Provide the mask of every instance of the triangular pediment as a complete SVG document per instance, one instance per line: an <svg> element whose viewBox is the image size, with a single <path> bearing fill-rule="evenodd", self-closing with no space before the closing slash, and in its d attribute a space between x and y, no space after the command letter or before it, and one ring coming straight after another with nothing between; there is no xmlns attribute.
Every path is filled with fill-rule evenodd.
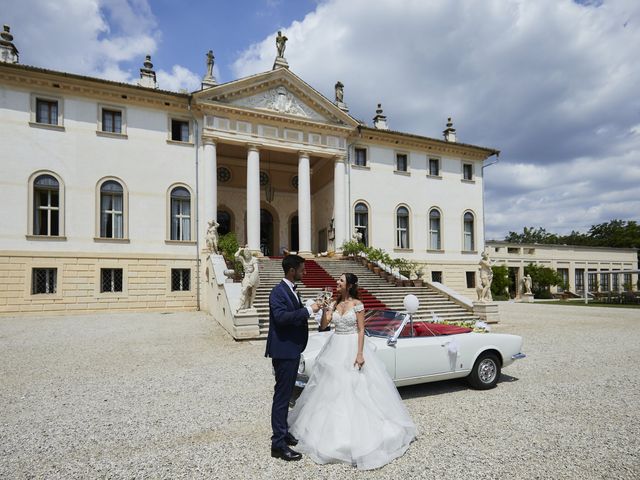
<svg viewBox="0 0 640 480"><path fill-rule="evenodd" d="M286 68L281 68L238 80L193 93L199 103L221 104L242 109L247 109L279 116L294 117L309 121L349 126L356 126L358 122Z"/></svg>
<svg viewBox="0 0 640 480"><path fill-rule="evenodd" d="M265 110L273 112L301 117L315 121L326 122L330 121L327 117L308 105L296 95L290 91L283 85L276 86L278 87L268 89L256 94L234 99L229 102L232 105L254 109Z"/></svg>

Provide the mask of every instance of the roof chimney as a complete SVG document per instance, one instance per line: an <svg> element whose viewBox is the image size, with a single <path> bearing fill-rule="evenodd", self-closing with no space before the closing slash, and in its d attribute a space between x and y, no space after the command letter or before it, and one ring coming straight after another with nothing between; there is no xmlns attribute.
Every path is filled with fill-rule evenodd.
<svg viewBox="0 0 640 480"><path fill-rule="evenodd" d="M379 102L375 117L373 119L375 129L389 130L386 119L387 117L383 114L383 110L380 103Z"/></svg>
<svg viewBox="0 0 640 480"><path fill-rule="evenodd" d="M5 24L3 30L0 34L0 62L11 63L15 64L19 63L19 53L13 42L13 36L10 32L10 26Z"/></svg>
<svg viewBox="0 0 640 480"><path fill-rule="evenodd" d="M146 57L143 68L140 68L140 80L138 81L138 85L149 88L157 89L158 85L156 79L156 74L153 69L153 65L151 61L151 56L146 54Z"/></svg>
<svg viewBox="0 0 640 480"><path fill-rule="evenodd" d="M450 116L446 125L447 128L443 131L443 133L445 141L450 142L456 142L456 130L453 126L452 119Z"/></svg>

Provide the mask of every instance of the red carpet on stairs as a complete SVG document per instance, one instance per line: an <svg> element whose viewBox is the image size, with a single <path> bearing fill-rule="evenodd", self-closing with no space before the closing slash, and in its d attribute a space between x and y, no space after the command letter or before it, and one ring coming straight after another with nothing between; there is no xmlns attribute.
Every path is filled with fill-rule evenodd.
<svg viewBox="0 0 640 480"><path fill-rule="evenodd" d="M312 288L322 288L329 287L335 290L336 286L336 279L330 276L318 263L313 260L305 260L305 275L302 280L305 286ZM376 310L387 309L386 305L380 301L373 295L363 288L359 288L358 292L360 299L363 303L366 310Z"/></svg>

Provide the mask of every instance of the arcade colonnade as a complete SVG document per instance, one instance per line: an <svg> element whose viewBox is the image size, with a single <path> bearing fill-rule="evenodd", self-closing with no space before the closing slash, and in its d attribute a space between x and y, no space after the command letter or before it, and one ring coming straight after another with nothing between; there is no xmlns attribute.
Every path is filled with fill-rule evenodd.
<svg viewBox="0 0 640 480"><path fill-rule="evenodd" d="M246 169L246 195L247 243L250 249L258 255L260 252L260 156L262 147L255 144L247 144ZM305 256L312 256L311 239L311 181L310 152L297 149L298 163L297 167L298 181L298 218L299 254ZM218 193L217 180L217 139L206 136L203 139L203 166L204 178L202 183L204 191L204 217L205 221L201 223L201 234L204 239L206 232L208 220L217 219ZM341 155L334 157L334 190L333 201L334 209L333 214L335 235L334 244L338 249L348 237L347 232L347 216L348 206L346 202L345 157Z"/></svg>

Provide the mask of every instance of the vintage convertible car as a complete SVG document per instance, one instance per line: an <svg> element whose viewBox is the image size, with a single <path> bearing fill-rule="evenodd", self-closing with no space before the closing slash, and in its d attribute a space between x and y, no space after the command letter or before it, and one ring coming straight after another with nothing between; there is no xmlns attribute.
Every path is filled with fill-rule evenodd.
<svg viewBox="0 0 640 480"><path fill-rule="evenodd" d="M501 374L501 369L524 357L521 349L523 341L520 336L507 334L477 333L471 328L432 322L413 321L409 313L385 310L368 312L365 319L365 334L374 345L378 356L383 362L397 386L402 386L449 379L467 377L471 386L477 389L489 389L495 386ZM301 357L296 384L298 388L304 388L314 366L313 362L332 332L319 332L310 334L308 344Z"/></svg>

